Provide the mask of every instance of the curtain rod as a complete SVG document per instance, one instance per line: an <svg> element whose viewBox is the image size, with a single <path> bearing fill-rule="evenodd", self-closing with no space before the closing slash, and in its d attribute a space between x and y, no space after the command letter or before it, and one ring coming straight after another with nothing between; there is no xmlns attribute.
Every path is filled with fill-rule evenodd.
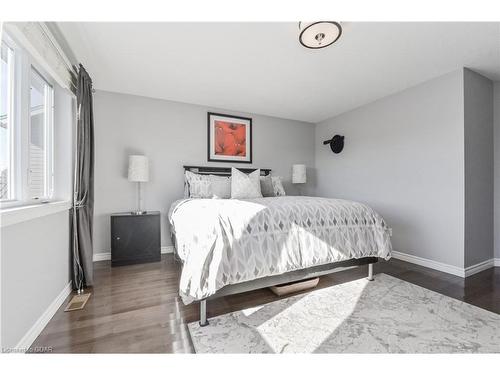
<svg viewBox="0 0 500 375"><path fill-rule="evenodd" d="M70 74L76 80L78 76L78 68L74 65L72 65L62 48L56 40L52 33L45 23L41 22L35 23L39 26L42 32L48 40L52 46L66 66ZM70 85L74 88L76 93L77 86L71 79ZM92 87L92 93L95 93L95 89Z"/></svg>

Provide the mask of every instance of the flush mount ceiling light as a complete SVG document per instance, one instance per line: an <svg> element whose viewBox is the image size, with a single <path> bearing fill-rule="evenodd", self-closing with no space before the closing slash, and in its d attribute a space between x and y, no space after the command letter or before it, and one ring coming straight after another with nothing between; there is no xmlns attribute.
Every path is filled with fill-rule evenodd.
<svg viewBox="0 0 500 375"><path fill-rule="evenodd" d="M339 23L332 21L319 21L317 22L299 22L299 41L304 47L312 49L319 49L324 48L336 42L340 37L342 33L342 28Z"/></svg>

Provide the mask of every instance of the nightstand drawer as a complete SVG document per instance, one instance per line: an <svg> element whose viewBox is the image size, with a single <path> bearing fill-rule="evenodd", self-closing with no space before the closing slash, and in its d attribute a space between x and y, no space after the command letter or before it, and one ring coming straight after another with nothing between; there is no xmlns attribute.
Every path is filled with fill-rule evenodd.
<svg viewBox="0 0 500 375"><path fill-rule="evenodd" d="M160 216L159 212L148 212L147 214L141 215L135 215L127 213L123 214L113 214L111 217L111 257L113 266L132 264L156 261L160 260L161 237L160 230Z"/></svg>

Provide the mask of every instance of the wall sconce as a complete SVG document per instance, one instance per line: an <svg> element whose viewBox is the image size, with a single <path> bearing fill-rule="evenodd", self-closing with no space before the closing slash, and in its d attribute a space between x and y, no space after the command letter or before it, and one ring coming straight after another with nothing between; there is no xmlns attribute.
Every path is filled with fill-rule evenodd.
<svg viewBox="0 0 500 375"><path fill-rule="evenodd" d="M335 135L331 140L327 140L323 142L324 145L329 144L332 151L332 152L337 154L341 152L343 150L344 144L344 136L339 135Z"/></svg>

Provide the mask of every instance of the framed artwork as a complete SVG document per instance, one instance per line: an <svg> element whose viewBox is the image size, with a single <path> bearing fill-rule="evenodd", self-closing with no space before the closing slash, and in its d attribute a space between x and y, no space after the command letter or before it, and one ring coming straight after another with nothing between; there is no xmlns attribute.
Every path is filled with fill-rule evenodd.
<svg viewBox="0 0 500 375"><path fill-rule="evenodd" d="M252 163L252 119L248 118L208 112L207 120L208 132L208 161L229 162Z"/></svg>

